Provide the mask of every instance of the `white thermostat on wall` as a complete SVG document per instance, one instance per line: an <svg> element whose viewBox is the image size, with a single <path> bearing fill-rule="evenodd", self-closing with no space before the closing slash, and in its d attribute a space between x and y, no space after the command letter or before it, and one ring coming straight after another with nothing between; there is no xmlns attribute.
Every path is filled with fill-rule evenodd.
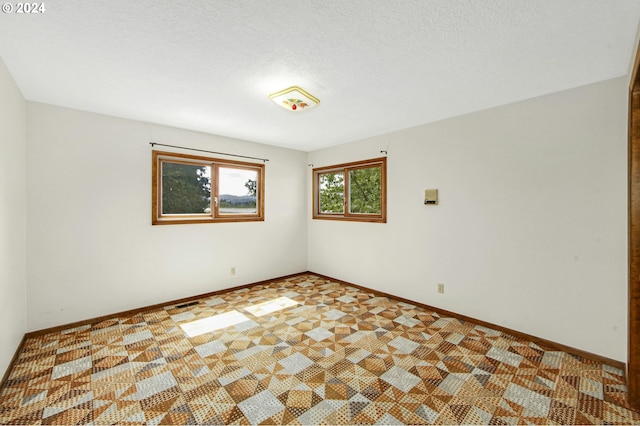
<svg viewBox="0 0 640 426"><path fill-rule="evenodd" d="M438 203L438 190L436 189L427 189L425 191L424 204L427 205L437 205Z"/></svg>

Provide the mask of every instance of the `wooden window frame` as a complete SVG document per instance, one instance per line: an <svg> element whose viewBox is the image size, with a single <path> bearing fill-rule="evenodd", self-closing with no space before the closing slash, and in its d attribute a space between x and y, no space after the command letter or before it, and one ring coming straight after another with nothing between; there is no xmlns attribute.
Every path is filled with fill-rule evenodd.
<svg viewBox="0 0 640 426"><path fill-rule="evenodd" d="M628 148L627 152L628 160L628 290L627 296L628 324L627 385L628 391L627 396L629 405L636 410L640 410L640 45L636 47L634 65L632 70L628 95Z"/></svg>
<svg viewBox="0 0 640 426"><path fill-rule="evenodd" d="M264 221L264 172L265 168L264 164L251 163L231 160L154 150L152 154L152 225L190 224L201 223L245 222ZM211 212L200 214L171 214L163 215L161 206L162 200L162 165L164 161L174 163L201 165L211 167ZM257 171L256 197L257 195L256 213L246 214L219 213L219 185L218 172L221 167Z"/></svg>
<svg viewBox="0 0 640 426"><path fill-rule="evenodd" d="M370 222L386 223L387 198L386 169L386 157L371 159L316 168L312 170L313 215L313 219ZM380 194L381 205L379 214L349 213L349 207L350 198L349 195L350 188L349 183L349 172L355 170L367 168L380 167L381 171ZM326 174L331 172L344 173L344 208L343 213L324 213L320 212L320 202L319 179L322 174Z"/></svg>

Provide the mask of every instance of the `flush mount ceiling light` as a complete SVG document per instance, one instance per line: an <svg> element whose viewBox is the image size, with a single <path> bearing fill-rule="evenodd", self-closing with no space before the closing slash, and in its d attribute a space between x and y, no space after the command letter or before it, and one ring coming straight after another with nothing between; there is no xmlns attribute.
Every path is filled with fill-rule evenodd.
<svg viewBox="0 0 640 426"><path fill-rule="evenodd" d="M269 98L277 104L286 109L294 112L312 108L320 102L319 100L302 89L296 86L293 86L270 95Z"/></svg>

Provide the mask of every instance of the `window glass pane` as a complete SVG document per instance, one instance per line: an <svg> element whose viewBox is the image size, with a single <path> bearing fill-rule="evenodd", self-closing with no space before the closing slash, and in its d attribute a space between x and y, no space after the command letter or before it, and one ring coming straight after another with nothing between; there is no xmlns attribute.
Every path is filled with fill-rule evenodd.
<svg viewBox="0 0 640 426"><path fill-rule="evenodd" d="M219 214L257 214L257 209L258 170L255 170L226 167L219 167L218 179L219 191Z"/></svg>
<svg viewBox="0 0 640 426"><path fill-rule="evenodd" d="M320 213L344 213L344 172L336 172L334 173L325 173L319 175L319 207Z"/></svg>
<svg viewBox="0 0 640 426"><path fill-rule="evenodd" d="M374 167L362 168L349 171L349 212L356 214L381 214L381 167Z"/></svg>
<svg viewBox="0 0 640 426"><path fill-rule="evenodd" d="M206 165L177 163L164 161L162 163L162 214L210 214L211 188L211 167Z"/></svg>

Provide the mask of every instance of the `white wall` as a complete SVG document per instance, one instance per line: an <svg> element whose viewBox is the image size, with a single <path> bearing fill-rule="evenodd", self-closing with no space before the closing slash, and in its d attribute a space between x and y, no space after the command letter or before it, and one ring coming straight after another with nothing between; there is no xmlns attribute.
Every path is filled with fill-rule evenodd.
<svg viewBox="0 0 640 426"><path fill-rule="evenodd" d="M633 74L635 63L635 58L638 50L638 46L640 42L640 23L637 28L636 34L630 55L629 65L628 70L628 75L627 73L629 84L631 80Z"/></svg>
<svg viewBox="0 0 640 426"><path fill-rule="evenodd" d="M307 270L305 200L306 153L74 110L28 102L29 125L28 140L28 304L28 330L35 330L149 305ZM268 158L266 166L265 222L151 226L151 139L156 142ZM231 266L237 267L237 278L230 277Z"/></svg>
<svg viewBox="0 0 640 426"><path fill-rule="evenodd" d="M388 147L388 224L375 224L312 220L308 210L309 270L487 321L618 360L626 361L627 274L626 221L627 77L604 82L310 153L309 159L316 167L381 156L379 151ZM440 206L423 206L424 189L439 188ZM445 283L445 295L437 294L437 283Z"/></svg>
<svg viewBox="0 0 640 426"><path fill-rule="evenodd" d="M2 60L0 58L0 147L2 151L0 155L0 325L0 378L4 374L26 330L26 177L26 133L27 125L25 101Z"/></svg>

